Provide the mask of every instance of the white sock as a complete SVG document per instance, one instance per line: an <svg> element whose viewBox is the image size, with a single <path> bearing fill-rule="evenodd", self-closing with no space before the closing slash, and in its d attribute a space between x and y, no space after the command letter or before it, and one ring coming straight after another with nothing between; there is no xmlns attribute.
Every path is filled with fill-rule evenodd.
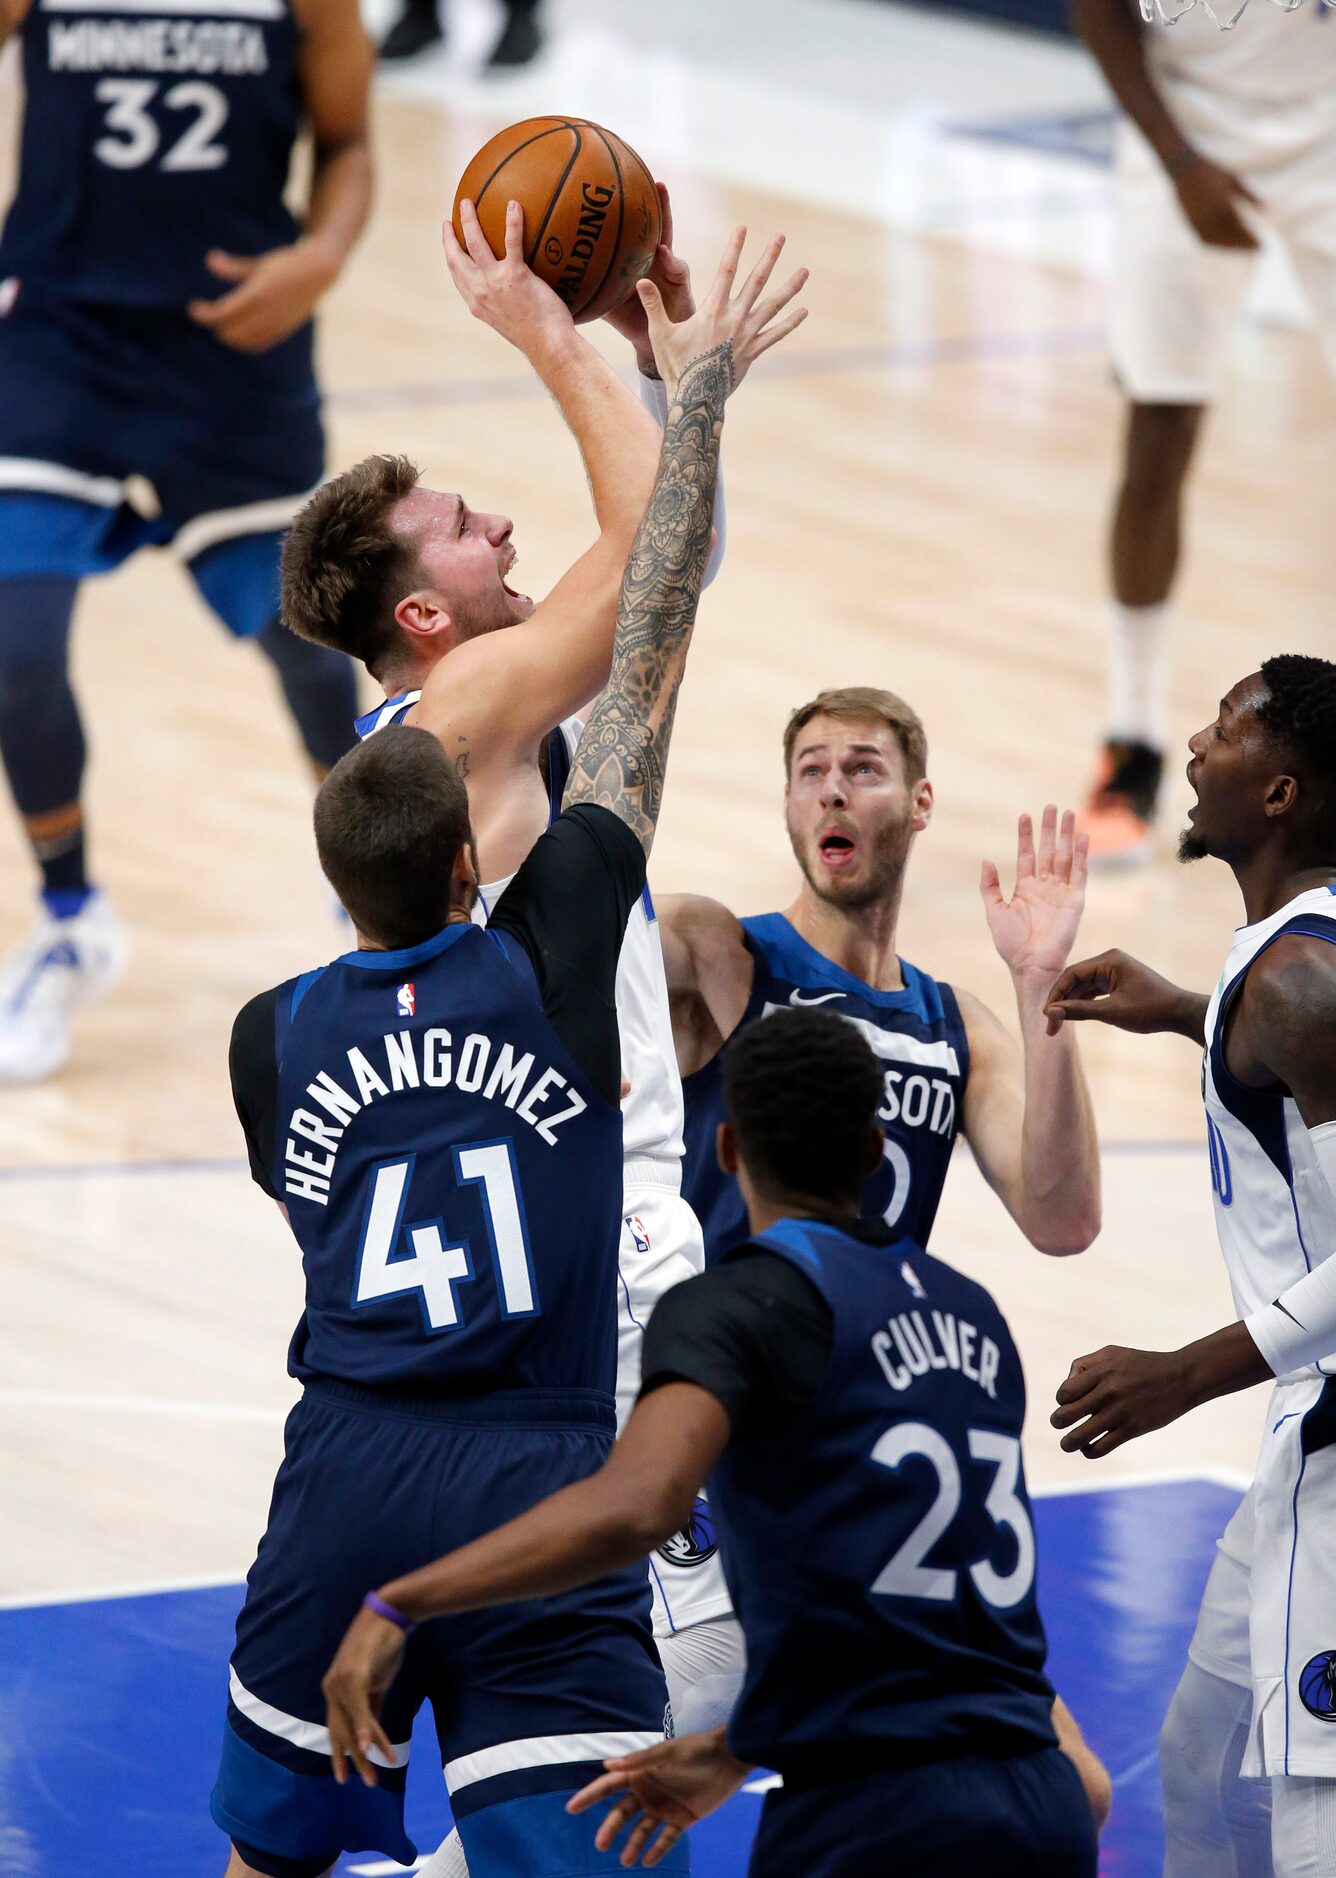
<svg viewBox="0 0 1336 1878"><path fill-rule="evenodd" d="M1152 605L1132 607L1111 600L1108 619L1108 689L1107 734L1111 740L1141 742L1163 751L1168 741L1169 678L1172 632L1175 610L1171 600Z"/></svg>
<svg viewBox="0 0 1336 1878"><path fill-rule="evenodd" d="M423 1866L418 1867L417 1878L468 1878L468 1867L457 1827Z"/></svg>

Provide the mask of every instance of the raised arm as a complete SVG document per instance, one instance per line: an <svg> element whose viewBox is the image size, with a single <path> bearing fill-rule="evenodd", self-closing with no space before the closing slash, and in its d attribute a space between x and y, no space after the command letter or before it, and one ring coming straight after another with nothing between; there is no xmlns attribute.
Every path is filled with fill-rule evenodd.
<svg viewBox="0 0 1336 1878"><path fill-rule="evenodd" d="M741 921L720 903L696 895L655 896L679 1073L688 1077L709 1062L736 1028L746 1008L754 979L755 961L746 944Z"/></svg>
<svg viewBox="0 0 1336 1878"><path fill-rule="evenodd" d="M739 293L730 295L745 235L740 228L731 240L709 295L697 315L676 326L666 318L658 290L650 281L639 283L660 370L669 391L669 411L655 483L622 579L610 678L589 719L573 758L564 804L599 803L627 823L649 853L659 815L669 740L708 551L724 408L752 361L801 323L806 309L785 311L806 280L802 269L768 299L761 297L782 247L782 236L772 241Z"/></svg>
<svg viewBox="0 0 1336 1878"><path fill-rule="evenodd" d="M1070 12L1074 29L1094 56L1120 106L1150 144L1176 189L1182 208L1201 240L1211 245L1249 249L1259 244L1238 211L1239 202L1255 203L1256 199L1236 176L1209 162L1187 141L1155 87L1146 62L1142 25L1130 0L1071 0Z"/></svg>
<svg viewBox="0 0 1336 1878"><path fill-rule="evenodd" d="M1093 1112L1072 1033L1046 1034L1045 1003L1054 973L1061 968L1075 939L1084 902L1088 843L1076 836L1070 811L1060 825L1053 805L1044 810L1037 850L1030 816L1019 818L1016 890L1005 900L994 863L984 862L980 887L995 947L1011 972L1022 1038L1020 1048L995 1015L974 996L957 991L971 1052L964 1104L964 1131L983 1173L1026 1236L1041 1251L1062 1256L1086 1249L1100 1225L1100 1166Z"/></svg>

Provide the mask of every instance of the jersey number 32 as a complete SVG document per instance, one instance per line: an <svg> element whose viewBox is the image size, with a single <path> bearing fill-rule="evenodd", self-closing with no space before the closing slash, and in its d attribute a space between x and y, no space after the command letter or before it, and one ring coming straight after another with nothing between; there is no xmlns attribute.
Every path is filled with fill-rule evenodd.
<svg viewBox="0 0 1336 1878"><path fill-rule="evenodd" d="M228 149L216 140L230 113L227 95L215 85L191 79L171 86L162 94L161 103L169 112L183 114L158 163L161 170L174 172L214 170L223 166L228 160ZM148 108L161 88L155 81L138 79L103 79L96 88L97 100L108 107L104 119L105 134L92 145L95 157L109 167L128 170L144 166L157 155L163 143L163 132Z"/></svg>

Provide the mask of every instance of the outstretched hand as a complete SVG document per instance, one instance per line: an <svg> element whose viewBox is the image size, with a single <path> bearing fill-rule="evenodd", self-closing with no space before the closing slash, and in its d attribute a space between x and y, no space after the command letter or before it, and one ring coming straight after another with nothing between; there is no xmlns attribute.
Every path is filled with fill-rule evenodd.
<svg viewBox="0 0 1336 1878"><path fill-rule="evenodd" d="M685 369L693 362L727 346L732 360L727 391L734 391L756 359L795 330L808 315L805 306L787 310L808 279L807 269L800 267L778 291L761 298L785 243L782 235L774 236L738 293L732 293L747 230L739 226L731 236L709 292L700 308L687 319L673 321L657 284L649 277L637 283L637 292L645 313L656 364L672 398Z"/></svg>
<svg viewBox="0 0 1336 1878"><path fill-rule="evenodd" d="M327 1707L327 1720L334 1777L341 1786L349 1779L349 1761L368 1788L378 1784L372 1753L379 1755L381 1765L394 1766L397 1757L380 1720L381 1704L403 1661L405 1632L368 1608L362 1607L347 1630L322 1685Z"/></svg>
<svg viewBox="0 0 1336 1878"><path fill-rule="evenodd" d="M689 265L673 252L673 216L668 190L662 182L656 185L662 217L661 238L648 277L659 290L667 316L675 324L692 317L696 310ZM605 322L630 341L635 351L639 371L643 376L658 377L645 308L638 294L633 290L626 300L604 316Z"/></svg>
<svg viewBox="0 0 1336 1878"><path fill-rule="evenodd" d="M635 1865L644 1851L644 1867L657 1866L689 1827L724 1803L742 1784L752 1770L731 1755L724 1744L722 1729L670 1739L635 1754L606 1761L608 1771L575 1794L567 1804L567 1812L578 1813L604 1799L618 1795L595 1836L597 1850L608 1852L621 1831L629 1825L631 1830L618 1862L627 1869ZM652 1845L648 1845L657 1828L661 1829Z"/></svg>
<svg viewBox="0 0 1336 1878"><path fill-rule="evenodd" d="M483 232L473 202L465 198L458 207L464 241L462 246L449 219L442 226L442 244L450 276L470 312L532 359L535 349L554 336L567 334L574 328L571 313L555 292L527 265L524 253L524 210L514 199L507 206L504 253L498 260Z"/></svg>
<svg viewBox="0 0 1336 1878"><path fill-rule="evenodd" d="M1202 1041L1201 1021L1207 1000L1181 990L1144 964L1115 948L1077 963L1063 971L1049 993L1045 1008L1049 1034L1054 1035L1065 1021L1093 1021L1138 1034L1178 1032Z"/></svg>
<svg viewBox="0 0 1336 1878"><path fill-rule="evenodd" d="M1059 830L1056 805L1049 804L1043 811L1037 852L1031 816L1019 817L1015 889L1010 900L1003 898L997 866L986 859L982 864L980 890L995 949L1014 973L1040 972L1049 977L1063 969L1075 939L1084 906L1088 866L1089 837L1075 834L1075 814L1065 811Z"/></svg>

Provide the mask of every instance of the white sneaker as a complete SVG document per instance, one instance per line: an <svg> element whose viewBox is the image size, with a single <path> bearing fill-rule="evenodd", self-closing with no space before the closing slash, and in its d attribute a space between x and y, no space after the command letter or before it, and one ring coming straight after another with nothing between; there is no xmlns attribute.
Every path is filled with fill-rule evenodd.
<svg viewBox="0 0 1336 1878"><path fill-rule="evenodd" d="M77 915L59 921L43 910L31 937L0 965L0 1083L34 1082L52 1075L68 1059L70 1020L77 1007L112 989L122 976L128 957L128 942L105 895L95 890Z"/></svg>

